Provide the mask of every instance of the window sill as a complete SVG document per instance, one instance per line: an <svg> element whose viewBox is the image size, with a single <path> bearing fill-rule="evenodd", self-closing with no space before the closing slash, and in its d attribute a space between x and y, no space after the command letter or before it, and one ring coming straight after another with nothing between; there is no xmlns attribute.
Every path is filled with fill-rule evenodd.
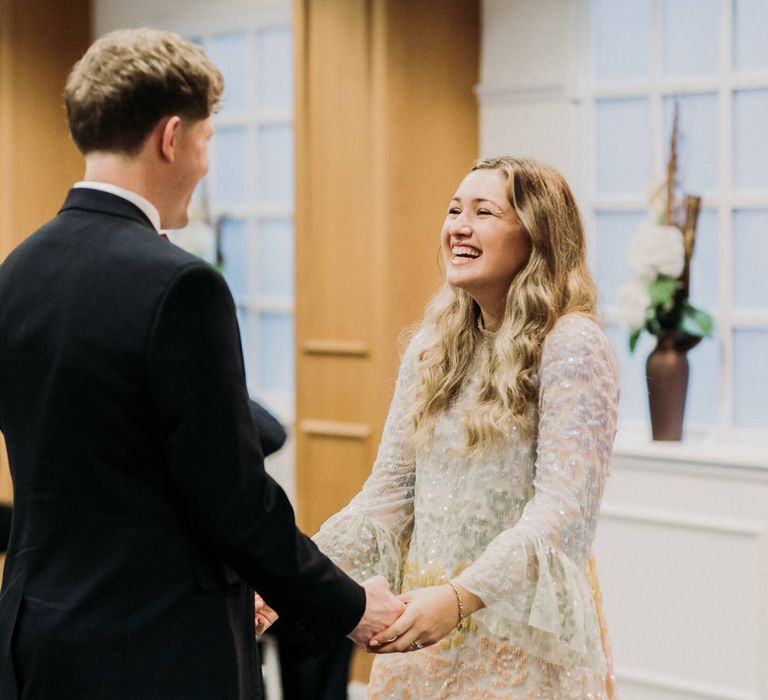
<svg viewBox="0 0 768 700"><path fill-rule="evenodd" d="M633 425L621 425L617 434L613 452L614 458L628 458L634 461L654 462L668 464L693 464L705 466L737 468L744 470L762 472L768 475L768 436L753 433L735 434L727 436L708 433L698 433L692 430L687 430L683 440L679 442L656 442L651 439L649 426Z"/></svg>

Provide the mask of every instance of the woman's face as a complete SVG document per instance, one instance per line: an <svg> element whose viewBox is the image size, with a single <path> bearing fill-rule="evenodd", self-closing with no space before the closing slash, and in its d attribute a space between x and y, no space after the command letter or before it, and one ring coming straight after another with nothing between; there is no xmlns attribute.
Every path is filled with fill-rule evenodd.
<svg viewBox="0 0 768 700"><path fill-rule="evenodd" d="M503 313L506 295L512 280L529 259L531 248L529 239L507 197L507 184L504 176L500 170L480 169L471 172L462 180L451 201L441 233L441 245L446 268L446 278L449 283L468 292L482 308L484 317L499 321Z"/></svg>

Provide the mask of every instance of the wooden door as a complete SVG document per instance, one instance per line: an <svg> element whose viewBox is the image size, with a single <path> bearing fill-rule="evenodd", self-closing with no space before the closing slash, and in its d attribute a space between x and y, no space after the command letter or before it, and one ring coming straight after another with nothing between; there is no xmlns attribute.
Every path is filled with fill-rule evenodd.
<svg viewBox="0 0 768 700"><path fill-rule="evenodd" d="M437 259L439 232L451 194L478 154L478 117L474 88L478 81L479 3L474 0L435 3L428 0L299 0L295 5L296 77L296 174L297 502L300 525L313 534L324 520L347 503L369 474L392 392L399 359L401 332L421 317L425 303L441 282ZM367 678L367 663L357 663L354 676Z"/></svg>

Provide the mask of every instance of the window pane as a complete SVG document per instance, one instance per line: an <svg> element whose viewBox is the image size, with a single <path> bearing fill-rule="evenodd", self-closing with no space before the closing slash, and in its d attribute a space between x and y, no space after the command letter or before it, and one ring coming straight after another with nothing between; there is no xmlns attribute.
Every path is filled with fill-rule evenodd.
<svg viewBox="0 0 768 700"><path fill-rule="evenodd" d="M264 389L291 392L294 388L294 356L293 321L290 314L273 312L262 312L258 314L259 356L259 386Z"/></svg>
<svg viewBox="0 0 768 700"><path fill-rule="evenodd" d="M648 218L646 212L598 212L596 216L597 268L597 281L601 300L608 305L615 305L618 288L631 277L629 248L631 240L640 224Z"/></svg>
<svg viewBox="0 0 768 700"><path fill-rule="evenodd" d="M255 379L258 376L254 364L257 357L257 328L252 316L242 307L238 307L237 312L238 322L240 330L246 377L249 393L254 395Z"/></svg>
<svg viewBox="0 0 768 700"><path fill-rule="evenodd" d="M650 133L648 99L624 99L598 100L596 104L597 116L596 120L597 168L597 192L604 194L645 194L649 185L650 171Z"/></svg>
<svg viewBox="0 0 768 700"><path fill-rule="evenodd" d="M645 365L647 357L655 346L655 338L645 333L641 336L634 354L630 354L628 347L628 335L625 329L613 324L606 324L606 332L612 344L618 360L620 369L621 393L621 399L619 407L619 416L621 421L649 421L648 396Z"/></svg>
<svg viewBox="0 0 768 700"><path fill-rule="evenodd" d="M697 227L696 238L690 280L690 299L692 304L705 310L710 313L715 312L718 306L719 286L719 235L720 227L717 209L703 209L700 214Z"/></svg>
<svg viewBox="0 0 768 700"><path fill-rule="evenodd" d="M711 193L719 188L719 103L717 93L679 96L671 96L664 99L664 124L665 154L668 154L668 144L672 129L675 99L679 103L680 127L678 144L679 178L683 191L694 194Z"/></svg>
<svg viewBox="0 0 768 700"><path fill-rule="evenodd" d="M768 356L768 330L744 330L734 331L734 404L733 408L734 424L738 427L744 427L764 430L768 429L768 404L765 399L768 394L768 372L766 372L765 363Z"/></svg>
<svg viewBox="0 0 768 700"><path fill-rule="evenodd" d="M225 84L222 106L224 113L229 113L246 110L248 103L248 79L247 74L250 63L248 55L248 36L245 32L221 34L214 36L208 48L207 52L211 60L219 69L223 75Z"/></svg>
<svg viewBox="0 0 768 700"><path fill-rule="evenodd" d="M663 63L663 72L665 76L686 76L718 73L719 67L719 12L720 0L662 0L661 4ZM616 3L621 6L626 3Z"/></svg>
<svg viewBox="0 0 768 700"><path fill-rule="evenodd" d="M257 103L260 107L272 109L291 110L293 98L292 49L291 31L289 27L276 27L262 30L257 33Z"/></svg>
<svg viewBox="0 0 768 700"><path fill-rule="evenodd" d="M247 204L248 172L248 135L246 127L223 127L218 129L214 136L213 144L212 203L214 209L220 209L232 206L243 206Z"/></svg>
<svg viewBox="0 0 768 700"><path fill-rule="evenodd" d="M768 189L768 138L766 138L766 130L768 123L768 90L747 90L733 92L733 181L735 189L749 190L756 189Z"/></svg>
<svg viewBox="0 0 768 700"><path fill-rule="evenodd" d="M740 311L752 309L768 310L768 286L766 282L766 264L768 260L768 210L738 210L733 212L733 297L735 309Z"/></svg>
<svg viewBox="0 0 768 700"><path fill-rule="evenodd" d="M292 205L293 199L293 137L291 125L261 126L258 131L258 159L257 196L260 201Z"/></svg>
<svg viewBox="0 0 768 700"><path fill-rule="evenodd" d="M700 344L688 353L689 369L689 380L686 405L686 425L693 427L705 427L717 425L719 421L721 367L720 343L716 333L712 337L703 339Z"/></svg>
<svg viewBox="0 0 768 700"><path fill-rule="evenodd" d="M613 0L596 0L593 4L593 24L595 36L596 71L597 81L605 82L648 77L650 64L651 6L650 0L634 0L630 3Z"/></svg>
<svg viewBox="0 0 768 700"><path fill-rule="evenodd" d="M764 0L734 0L733 11L733 64L735 69L739 71L753 71L768 70L768 42L765 37L768 32L768 2Z"/></svg>
<svg viewBox="0 0 768 700"><path fill-rule="evenodd" d="M259 224L257 242L258 292L268 295L293 296L294 291L293 258L293 230L290 220L284 219L263 219Z"/></svg>
<svg viewBox="0 0 768 700"><path fill-rule="evenodd" d="M222 222L220 247L223 258L223 271L232 292L235 297L243 298L248 294L250 273L248 262L248 226L245 220L227 218Z"/></svg>

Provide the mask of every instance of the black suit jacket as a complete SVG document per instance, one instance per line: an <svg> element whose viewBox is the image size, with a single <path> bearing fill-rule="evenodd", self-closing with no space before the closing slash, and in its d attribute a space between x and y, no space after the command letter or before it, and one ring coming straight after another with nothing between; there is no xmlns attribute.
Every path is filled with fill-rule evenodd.
<svg viewBox="0 0 768 700"><path fill-rule="evenodd" d="M246 583L257 591L316 650L353 629L364 611L365 594L296 529L292 510L284 493L264 471L262 455L250 415L235 308L225 281L213 268L160 238L140 211L122 198L89 189L74 189L56 218L22 243L0 267L0 429L5 434L14 486L14 520L0 597L0 699L11 698L186 698L250 698L261 689L253 641L242 635Z"/></svg>
<svg viewBox="0 0 768 700"><path fill-rule="evenodd" d="M273 415L257 402L251 399L249 401L250 413L256 429L263 454L265 457L270 455L279 450L284 444L287 438L287 435L281 423Z"/></svg>

